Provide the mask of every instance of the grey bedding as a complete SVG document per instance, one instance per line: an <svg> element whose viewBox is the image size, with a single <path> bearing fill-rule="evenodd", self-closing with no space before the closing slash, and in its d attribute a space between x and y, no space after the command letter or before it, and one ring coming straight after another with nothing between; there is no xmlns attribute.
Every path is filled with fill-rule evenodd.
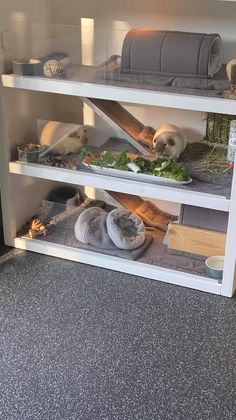
<svg viewBox="0 0 236 420"><path fill-rule="evenodd" d="M222 45L220 36L216 34L208 34L172 31L141 30L133 29L127 33L123 44L122 55L113 55L105 62L97 66L70 64L64 66L64 78L70 80L131 88L165 92L215 97L223 97L224 91L230 89L230 83L226 75L225 66L222 66L220 55Z"/></svg>
<svg viewBox="0 0 236 420"><path fill-rule="evenodd" d="M230 84L226 76L225 70L225 66L223 66L223 71L216 74L212 80L207 78L187 78L191 80L187 80L184 77L178 78L175 83L176 78L167 76L144 74L136 74L122 73L120 70L120 65L117 63L112 65L107 62L106 65L102 64L101 66L88 66L68 65L65 69L65 79L82 82L121 87L126 87L132 89L141 89L159 92L176 93L189 95L215 97L224 97L224 90L230 89ZM114 60L114 56L112 56L110 60ZM117 56L115 56L115 60L117 60Z"/></svg>
<svg viewBox="0 0 236 420"><path fill-rule="evenodd" d="M130 84L130 87L137 87L137 84L146 89L150 85L153 90L160 88L167 91L174 91L183 93L196 94L197 91L199 95L205 95L206 91L210 91L212 95L216 95L230 88L230 83L226 74L226 66L224 65L216 72L212 78L208 78L207 76L189 77L182 75L175 76L166 75L163 73L158 74L142 73L129 73L123 72L119 64L119 56L112 56L106 64L98 67L94 72L94 76L101 79L126 84Z"/></svg>
<svg viewBox="0 0 236 420"><path fill-rule="evenodd" d="M46 237L39 237L39 240L47 242L47 241L80 249L87 250L117 257L135 261L138 260L150 264L181 271L186 271L193 274L204 275L204 266L203 261L196 261L196 259L186 256L170 255L166 247L161 240L157 239L154 233L147 231L145 241L141 246L133 250L121 250L116 247L110 249L106 249L102 247L98 247L87 243L83 243L77 240L74 233L74 227L77 220L80 210L78 207L78 214L75 214L57 224L57 226L50 228ZM53 216L62 212L65 206L61 204L44 201L42 207L37 214L38 214L46 224ZM113 209L113 206L105 206L106 210ZM22 232L23 236L26 232Z"/></svg>
<svg viewBox="0 0 236 420"><path fill-rule="evenodd" d="M221 66L220 55L222 45L220 36L217 34L208 34L172 31L131 29L127 34L124 41L122 50L121 73L129 73L154 74L170 76L201 77L213 77L219 70Z"/></svg>
<svg viewBox="0 0 236 420"><path fill-rule="evenodd" d="M192 206L186 205L182 205L181 208L179 223L186 226L190 226L198 228L207 229L225 233L227 231L228 219L228 214L227 212L215 210Z"/></svg>
<svg viewBox="0 0 236 420"><path fill-rule="evenodd" d="M101 201L91 200L91 201L86 208L82 205L78 206L76 211L73 210L71 214L66 218L56 223L56 226L52 225L48 230L46 237L39 237L40 240L53 242L78 248L115 256L131 260L136 260L141 257L152 243L152 238L145 235L145 230L141 240L135 249L118 249L116 245L111 241L107 233L106 224L106 217L102 217L114 211L115 207ZM46 226L53 219L59 220L58 216L65 212L65 205L58 203L54 203L43 199L42 206L34 215L40 218ZM83 226L78 224L78 219L87 211L92 211L95 209L96 213L96 217L91 230L91 226L83 224ZM27 232L24 226L19 233L20 236L24 236ZM78 235L78 228L82 228L83 231ZM99 223L99 229L96 229L96 223ZM76 236L82 238L82 241L78 240ZM75 236L75 230L77 231L77 235Z"/></svg>
<svg viewBox="0 0 236 420"><path fill-rule="evenodd" d="M180 271L187 272L198 275L204 275L204 264L203 260L197 260L188 256L170 255L165 244L163 245L162 241L152 238L152 236L148 236L142 246L132 251L126 251L117 249L108 249L98 248L88 244L83 244L76 239L74 235L73 229L65 229L62 225L58 226L45 238L39 238L40 240L47 241L80 249L87 250L130 260L137 261L153 265ZM142 275L141 271L139 275Z"/></svg>

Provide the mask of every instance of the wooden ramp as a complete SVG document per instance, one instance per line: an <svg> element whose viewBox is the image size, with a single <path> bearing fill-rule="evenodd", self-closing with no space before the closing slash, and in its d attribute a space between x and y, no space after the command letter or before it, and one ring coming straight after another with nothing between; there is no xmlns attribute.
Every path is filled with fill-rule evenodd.
<svg viewBox="0 0 236 420"><path fill-rule="evenodd" d="M144 125L131 114L117 101L89 98L83 98L83 100L90 108L113 128L116 132L118 137L122 137L135 147L138 151L144 155L150 155L153 151L153 137L156 131L154 128ZM167 231L168 224L176 219L175 217L160 210L155 204L150 201L143 200L143 198L137 196L109 191L104 192L109 195L114 200L113 204L119 204L137 214L142 218L146 225L158 229L162 234Z"/></svg>
<svg viewBox="0 0 236 420"><path fill-rule="evenodd" d="M120 135L132 144L137 150L143 154L148 154L153 153L152 143L153 137L156 131L153 127L146 126L139 121L121 105L116 101L99 99L91 98L83 98L83 101L90 107L111 126L120 130Z"/></svg>
<svg viewBox="0 0 236 420"><path fill-rule="evenodd" d="M153 202L145 200L141 197L117 192L107 191L116 201L120 203L123 207L128 209L140 216L141 218L147 226L155 228L161 230L162 232L166 232L168 228L168 224L176 220L176 217L165 212L159 209Z"/></svg>

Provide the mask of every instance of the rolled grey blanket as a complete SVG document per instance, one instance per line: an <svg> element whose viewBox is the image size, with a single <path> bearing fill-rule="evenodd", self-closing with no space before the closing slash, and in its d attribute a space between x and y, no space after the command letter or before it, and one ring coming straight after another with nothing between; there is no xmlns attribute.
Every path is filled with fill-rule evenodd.
<svg viewBox="0 0 236 420"><path fill-rule="evenodd" d="M111 240L107 232L106 224L107 214L103 209L96 207L91 207L91 208L84 210L79 216L75 225L75 235L77 239L81 242L85 244L90 244L94 246L109 249L115 247Z"/></svg>
<svg viewBox="0 0 236 420"><path fill-rule="evenodd" d="M222 44L219 34L208 34L184 32L131 29L126 36L123 44L121 64L121 71L127 73L156 74L170 76L199 77L212 77L218 72L221 67L220 55Z"/></svg>
<svg viewBox="0 0 236 420"><path fill-rule="evenodd" d="M144 244L145 240L145 228L141 219L133 213L127 210L117 209L112 210L109 214L100 208L94 207L82 211L75 225L75 233L76 239L85 244L89 244L101 249L111 249L118 248L124 250L134 250Z"/></svg>

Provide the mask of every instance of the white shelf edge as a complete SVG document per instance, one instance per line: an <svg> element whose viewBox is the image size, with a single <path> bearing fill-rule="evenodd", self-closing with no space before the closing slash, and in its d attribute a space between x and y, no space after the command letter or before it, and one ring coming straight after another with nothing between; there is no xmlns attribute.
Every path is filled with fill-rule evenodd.
<svg viewBox="0 0 236 420"><path fill-rule="evenodd" d="M159 106L164 107L205 112L211 112L229 114L236 114L236 101L228 99L207 97L165 92L152 91L148 90L104 85L89 83L64 80L52 79L36 77L17 76L4 74L2 77L2 82L4 87L14 88L53 93L84 97L90 97L110 100L111 98L115 101L145 105Z"/></svg>
<svg viewBox="0 0 236 420"><path fill-rule="evenodd" d="M135 261L126 260L124 259L90 251L82 250L71 247L38 240L34 240L26 238L15 238L14 242L14 246L19 249L31 251L51 256L86 264L91 265L135 275L153 280L156 280L202 291L221 295L221 285L216 280L174 270L158 267Z"/></svg>
<svg viewBox="0 0 236 420"><path fill-rule="evenodd" d="M230 200L220 196L192 191L154 184L145 183L131 180L86 172L76 171L40 165L18 162L9 162L9 173L14 174L34 177L36 178L52 180L77 185L86 186L130 194L157 199L178 203L187 204L200 207L214 209L228 212L230 204Z"/></svg>

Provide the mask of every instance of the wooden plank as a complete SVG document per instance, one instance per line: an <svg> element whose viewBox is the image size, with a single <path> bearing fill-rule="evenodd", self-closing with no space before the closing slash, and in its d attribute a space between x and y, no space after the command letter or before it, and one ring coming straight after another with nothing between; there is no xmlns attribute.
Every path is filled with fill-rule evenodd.
<svg viewBox="0 0 236 420"><path fill-rule="evenodd" d="M191 227L177 224L169 224L168 233L168 248L204 256L225 255L226 235L225 233Z"/></svg>
<svg viewBox="0 0 236 420"><path fill-rule="evenodd" d="M138 141L127 133L127 131L123 130L121 126L118 124L108 115L94 103L88 98L83 97L79 98L96 113L95 114L99 116L102 120L106 122L111 129L114 130L114 134L109 136L110 137L115 137L124 139L133 146L136 150L140 152L141 154L146 155L150 154L150 149L142 143Z"/></svg>
<svg viewBox="0 0 236 420"><path fill-rule="evenodd" d="M156 130L151 127L146 127L139 121L121 105L116 101L112 100L108 100L93 98L88 98L90 102L91 102L104 113L112 120L124 131L135 140L141 142L151 150L149 151L153 151L152 146L152 140Z"/></svg>
<svg viewBox="0 0 236 420"><path fill-rule="evenodd" d="M168 228L169 223L174 221L177 218L163 211L153 203L138 196L135 196L131 194L126 194L119 192L108 191L108 193L126 208L136 213L145 222L147 226L154 227L161 230L162 232L166 232Z"/></svg>

